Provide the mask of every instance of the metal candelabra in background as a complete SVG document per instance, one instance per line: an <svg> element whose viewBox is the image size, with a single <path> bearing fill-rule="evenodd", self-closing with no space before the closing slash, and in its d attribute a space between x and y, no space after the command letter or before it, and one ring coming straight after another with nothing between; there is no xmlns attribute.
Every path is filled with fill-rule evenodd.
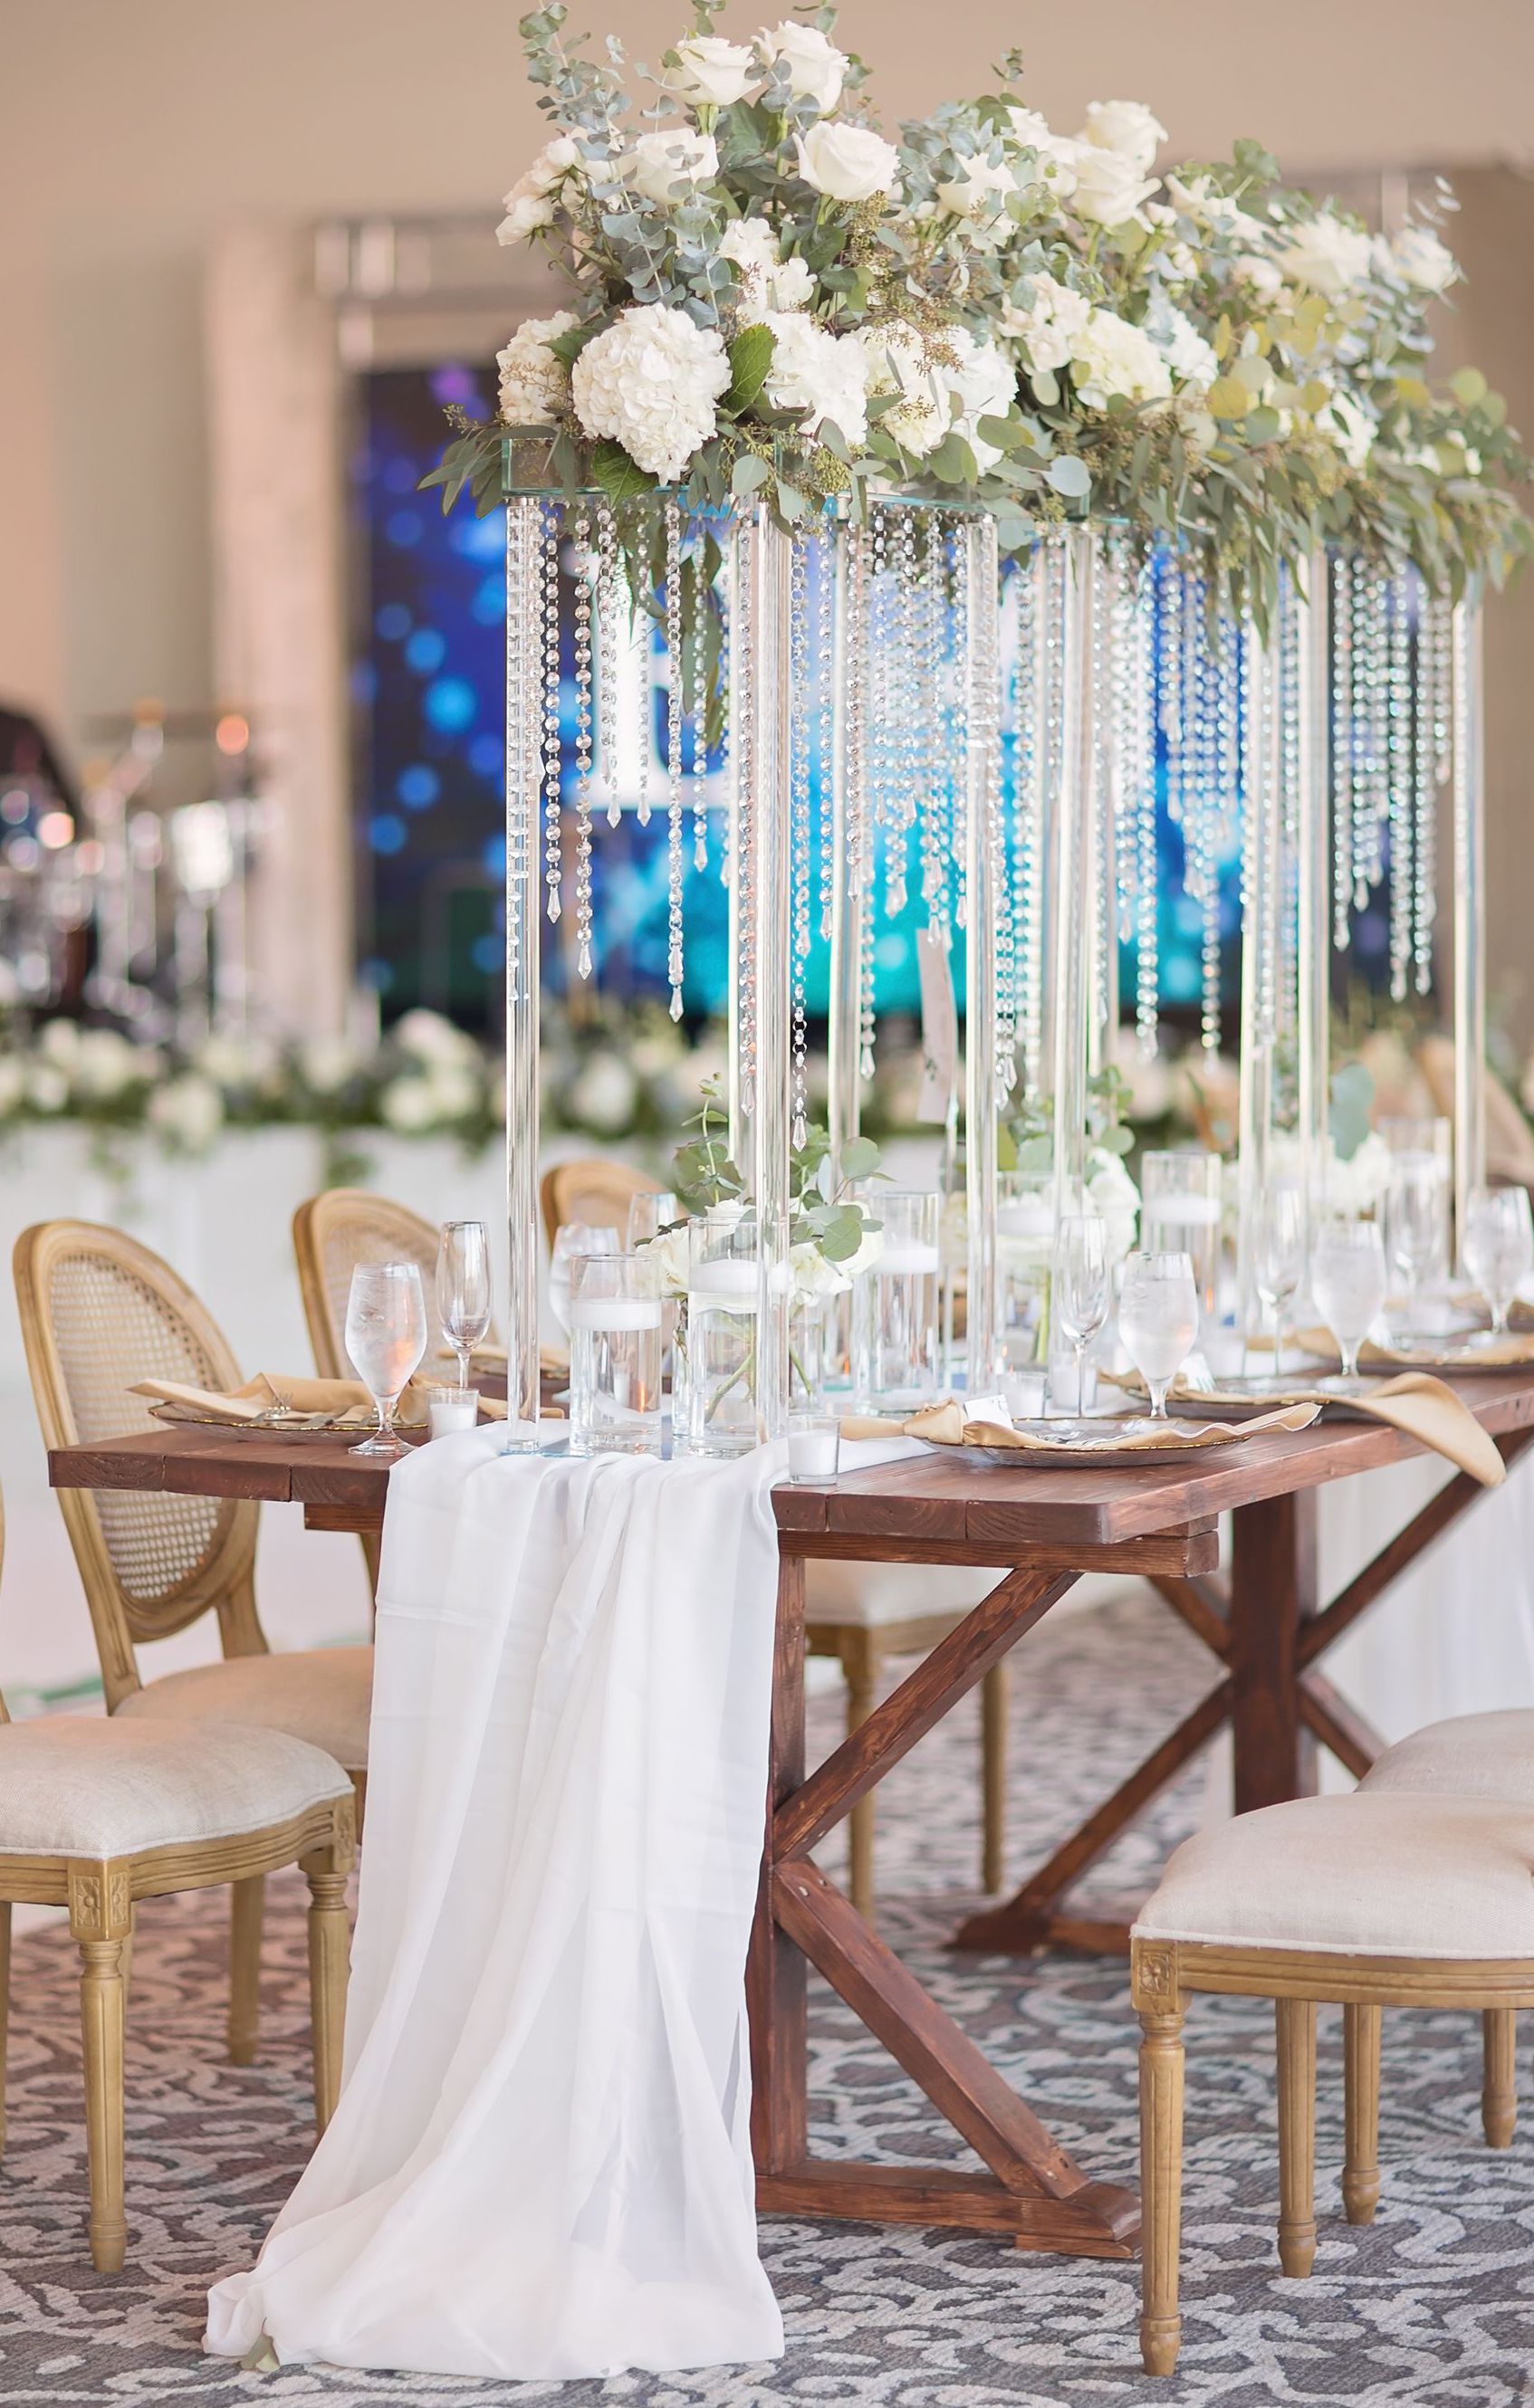
<svg viewBox="0 0 1534 2408"><path fill-rule="evenodd" d="M43 781L11 779L0 795L0 958L10 969L7 1004L31 1017L88 1010L150 1040L190 1048L210 1033L242 1034L261 1013L251 968L251 906L264 817L249 724L238 712L166 712L143 704L131 716L94 723L90 732L117 748L88 767L78 813Z"/></svg>

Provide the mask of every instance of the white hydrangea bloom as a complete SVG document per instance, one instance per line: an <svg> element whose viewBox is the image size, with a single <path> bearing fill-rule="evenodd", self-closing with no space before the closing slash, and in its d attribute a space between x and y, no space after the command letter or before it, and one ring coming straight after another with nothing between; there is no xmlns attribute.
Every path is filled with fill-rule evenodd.
<svg viewBox="0 0 1534 2408"><path fill-rule="evenodd" d="M579 322L575 312L560 311L547 318L524 320L497 357L499 375L499 413L505 425L542 425L556 421L567 404L570 387L569 367L547 347L552 339L575 327Z"/></svg>
<svg viewBox="0 0 1534 2408"><path fill-rule="evenodd" d="M1106 308L1093 308L1084 328L1073 340L1071 359L1077 394L1089 407L1102 408L1115 394L1134 403L1168 398L1172 390L1171 371L1167 361L1141 327L1134 325Z"/></svg>
<svg viewBox="0 0 1534 2408"><path fill-rule="evenodd" d="M1091 309L1088 300L1042 271L1031 278L1026 304L1004 303L1000 320L1003 335L1020 347L1025 365L1034 371L1057 371L1069 364L1074 339L1084 331Z"/></svg>
<svg viewBox="0 0 1534 2408"><path fill-rule="evenodd" d="M737 308L742 319L760 318L767 312L782 313L806 308L814 294L815 278L802 258L780 259L777 236L769 224L759 218L741 218L726 227L719 244L720 254L736 265L741 278Z"/></svg>
<svg viewBox="0 0 1534 2408"><path fill-rule="evenodd" d="M866 440L868 363L863 345L855 336L838 337L803 312L769 312L765 320L776 341L765 390L770 407L802 416L802 431L812 436L828 421L837 426L850 447L856 449Z"/></svg>
<svg viewBox="0 0 1534 2408"><path fill-rule="evenodd" d="M813 100L823 113L833 109L839 100L849 62L846 56L831 43L827 36L816 26L787 21L758 36L759 52L767 64L786 64L791 93Z"/></svg>
<svg viewBox="0 0 1534 2408"><path fill-rule="evenodd" d="M581 154L575 140L561 134L547 143L504 198L503 207L507 213L497 229L497 240L504 245L524 241L535 230L552 222L555 211L554 194L566 177L580 165Z"/></svg>
<svg viewBox="0 0 1534 2408"><path fill-rule="evenodd" d="M1092 146L1122 157L1141 176L1152 166L1158 147L1168 139L1167 129L1157 121L1149 108L1140 102L1121 101L1088 104L1087 122L1081 138Z"/></svg>
<svg viewBox="0 0 1534 2408"><path fill-rule="evenodd" d="M1338 298L1367 280L1371 266L1372 242L1368 233L1348 226L1325 210L1312 220L1295 226L1279 252L1278 264L1289 278L1328 297Z"/></svg>
<svg viewBox="0 0 1534 2408"><path fill-rule="evenodd" d="M911 457L923 458L935 450L948 430L950 420L946 391L936 369L929 363L922 336L910 327L883 324L860 336L867 365L867 389L870 394L899 394L902 398L882 416L881 424Z"/></svg>
<svg viewBox="0 0 1534 2408"><path fill-rule="evenodd" d="M1183 312L1163 300L1147 316L1144 330L1161 352L1180 385L1212 386L1220 372L1214 350Z"/></svg>
<svg viewBox="0 0 1534 2408"><path fill-rule="evenodd" d="M1004 416L1016 398L1016 373L1012 363L995 343L980 341L965 328L953 328L945 332L944 346L957 353L956 366L941 366L939 371L950 393L957 398L960 407L951 422L953 428L968 445L982 471L993 466L1003 456L1000 448L983 439L978 431L981 419Z"/></svg>
<svg viewBox="0 0 1534 2408"><path fill-rule="evenodd" d="M626 173L636 191L658 206L669 206L686 196L683 188L713 180L718 172L718 151L713 136L683 127L658 129L638 137L626 156Z"/></svg>
<svg viewBox="0 0 1534 2408"><path fill-rule="evenodd" d="M1390 243L1382 243L1382 264L1387 273L1393 274L1415 289L1431 294L1442 293L1459 275L1458 265L1451 251L1430 228L1416 223L1404 228Z"/></svg>
<svg viewBox="0 0 1534 2408"><path fill-rule="evenodd" d="M579 423L588 437L616 439L639 467L669 483L680 479L695 452L716 430L715 404L731 380L725 345L716 329L700 327L683 311L657 304L628 309L584 348L572 372L572 394Z"/></svg>
<svg viewBox="0 0 1534 2408"><path fill-rule="evenodd" d="M1274 261L1259 253L1246 253L1238 256L1232 263L1232 273L1237 280L1246 284L1259 300L1266 302L1275 299L1283 288L1283 273Z"/></svg>

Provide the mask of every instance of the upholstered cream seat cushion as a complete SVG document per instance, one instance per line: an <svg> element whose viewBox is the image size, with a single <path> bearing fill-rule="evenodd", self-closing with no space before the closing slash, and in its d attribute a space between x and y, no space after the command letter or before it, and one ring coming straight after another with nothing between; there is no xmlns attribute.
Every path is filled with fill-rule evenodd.
<svg viewBox="0 0 1534 2408"><path fill-rule="evenodd" d="M1368 1793L1408 1791L1534 1805L1534 1710L1511 1709L1450 1718L1421 1728L1386 1750L1364 1778L1361 1788Z"/></svg>
<svg viewBox="0 0 1534 2408"><path fill-rule="evenodd" d="M373 1661L371 1647L344 1647L233 1658L165 1676L122 1699L113 1719L173 1719L234 1724L288 1732L323 1750L349 1771L366 1771Z"/></svg>
<svg viewBox="0 0 1534 2408"><path fill-rule="evenodd" d="M1134 1928L1139 1936L1220 1944L1410 1957L1534 1959L1534 1812L1488 1801L1405 1793L1358 1793L1306 1799L1251 1813L1197 1834L1176 1851Z"/></svg>
<svg viewBox="0 0 1534 2408"><path fill-rule="evenodd" d="M350 1779L328 1755L300 1740L274 1731L103 1717L46 1716L0 1727L0 1858L11 1855L110 1857L181 1843L230 1837L288 1821L320 1802L351 1793Z"/></svg>

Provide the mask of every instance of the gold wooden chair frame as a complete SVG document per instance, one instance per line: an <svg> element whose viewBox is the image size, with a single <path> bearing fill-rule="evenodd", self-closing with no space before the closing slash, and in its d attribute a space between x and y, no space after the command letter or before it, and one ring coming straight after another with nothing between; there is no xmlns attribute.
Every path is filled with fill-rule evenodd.
<svg viewBox="0 0 1534 2408"><path fill-rule="evenodd" d="M120 1231L87 1223L57 1220L23 1230L13 1252L15 1284L33 1393L45 1444L52 1449L158 1426L143 1400L128 1393L129 1377L162 1376L206 1388L235 1387L242 1375L225 1339L195 1294L154 1254ZM99 1658L108 1713L115 1714L145 1689L136 1646L179 1632L210 1610L216 1614L225 1661L270 1655L257 1611L253 1576L259 1507L251 1501L151 1492L66 1490L55 1491L85 1592ZM259 2021L259 1962L264 1903L262 1873L233 1877L228 2046L234 2063L251 2063L255 2057ZM186 1719L241 1720L207 1692L181 1708ZM350 1765L360 1827L366 1790L365 1770ZM132 1350L131 1374L113 1353L123 1342ZM279 1660L302 1670L296 1654Z"/></svg>
<svg viewBox="0 0 1534 2408"><path fill-rule="evenodd" d="M344 1331L351 1273L356 1265L392 1261L414 1262L420 1268L430 1316L440 1233L436 1226L406 1207L364 1189L337 1188L323 1192L300 1204L293 1219L293 1236L304 1312L317 1371L323 1378L352 1378L356 1375L345 1353Z"/></svg>
<svg viewBox="0 0 1534 2408"><path fill-rule="evenodd" d="M310 1896L308 1940L316 2126L322 2134L333 2114L339 2086L349 1960L346 1878L354 1861L354 1801L350 1787L281 1820L225 1836L177 1842L106 1856L7 1852L4 1821L0 1821L0 2147L5 2137L5 2085L13 1903L65 1907L82 1961L80 2000L90 2193L88 2229L93 2261L103 2273L120 2272L125 2256L123 2042L128 1966L137 1900L213 1885L259 1884L267 1872L297 1862L307 1876ZM0 1763L11 1719L0 1696Z"/></svg>
<svg viewBox="0 0 1534 2408"><path fill-rule="evenodd" d="M1316 2002L1344 2005L1345 2153L1341 2194L1350 2224L1372 2222L1380 2194L1378 2151L1381 2017L1383 2007L1479 2009L1484 2016L1485 2065L1483 2109L1488 2141L1502 2146L1512 2137L1515 2012L1534 2004L1534 1961L1398 1957L1174 1941L1136 1935L1131 1942L1131 1991L1142 2032L1140 2060L1142 2239L1141 2362L1152 2375L1171 2375L1181 2343L1179 2292L1183 2086L1183 2021L1189 1992L1272 1998L1275 2002L1280 2186L1279 2255L1284 2274L1300 2279L1311 2272L1315 2254L1314 2124Z"/></svg>
<svg viewBox="0 0 1534 2408"><path fill-rule="evenodd" d="M579 1222L626 1232L628 1205L634 1195L661 1192L660 1182L646 1173L604 1157L580 1157L554 1164L545 1170L539 1182L539 1201L546 1239L552 1249L558 1228L566 1223Z"/></svg>

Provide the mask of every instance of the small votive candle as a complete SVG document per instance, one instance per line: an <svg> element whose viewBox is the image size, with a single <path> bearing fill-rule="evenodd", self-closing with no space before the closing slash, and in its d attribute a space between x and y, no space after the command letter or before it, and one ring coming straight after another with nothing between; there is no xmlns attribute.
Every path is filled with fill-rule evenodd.
<svg viewBox="0 0 1534 2408"><path fill-rule="evenodd" d="M810 1483L833 1480L838 1476L839 1445L839 1418L833 1412L800 1411L789 1412L788 1421L789 1478L791 1483Z"/></svg>
<svg viewBox="0 0 1534 2408"><path fill-rule="evenodd" d="M431 1386L426 1389L429 1440L435 1440L477 1427L480 1394L476 1390L443 1384Z"/></svg>

